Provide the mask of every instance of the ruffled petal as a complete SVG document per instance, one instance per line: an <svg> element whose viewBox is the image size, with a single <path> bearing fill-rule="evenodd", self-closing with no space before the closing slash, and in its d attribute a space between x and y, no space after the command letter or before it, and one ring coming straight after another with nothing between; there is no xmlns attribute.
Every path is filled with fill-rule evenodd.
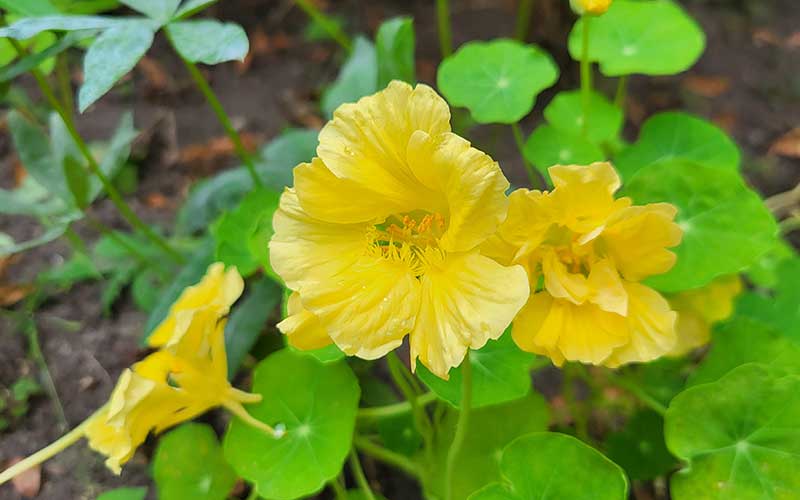
<svg viewBox="0 0 800 500"><path fill-rule="evenodd" d="M287 310L288 316L284 320L277 324L278 329L287 336L288 341L290 345L298 349L305 350L312 350L321 348L331 344L332 340L316 316L304 308L299 293L293 292L288 299Z"/></svg>
<svg viewBox="0 0 800 500"><path fill-rule="evenodd" d="M576 304L582 304L589 298L591 291L587 278L583 274L569 272L554 250L550 249L544 253L542 261L542 267L544 278L545 288L549 294L558 299L564 299Z"/></svg>
<svg viewBox="0 0 800 500"><path fill-rule="evenodd" d="M627 315L628 305L628 296L618 272L611 261L607 259L603 259L592 264L592 267L587 282L591 292L590 301L605 311L612 312L623 316Z"/></svg>
<svg viewBox="0 0 800 500"><path fill-rule="evenodd" d="M495 339L500 336L526 301L529 294L528 282L524 270L520 266L505 267L476 252L451 255L438 262L430 262L422 279L421 305L415 327L410 336L411 364L415 366L417 358L433 373L446 380L449 370L462 362L468 348L479 349L490 339Z"/></svg>

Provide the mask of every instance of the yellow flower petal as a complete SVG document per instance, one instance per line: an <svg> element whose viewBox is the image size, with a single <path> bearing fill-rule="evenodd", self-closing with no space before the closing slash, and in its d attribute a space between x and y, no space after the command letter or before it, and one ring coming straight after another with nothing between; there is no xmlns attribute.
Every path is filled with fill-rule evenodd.
<svg viewBox="0 0 800 500"><path fill-rule="evenodd" d="M442 261L429 263L431 268L422 276L421 308L410 341L412 368L416 363L417 357L432 373L447 380L449 369L461 363L468 348L479 349L490 339L495 339L500 336L527 299L529 287L524 270L520 266L504 267L474 251L466 254L450 255Z"/></svg>
<svg viewBox="0 0 800 500"><path fill-rule="evenodd" d="M316 316L304 308L299 293L293 292L288 299L287 310L288 315L284 320L277 324L278 329L287 336L288 341L290 345L298 349L305 350L312 350L321 348L331 344L332 340Z"/></svg>
<svg viewBox="0 0 800 500"><path fill-rule="evenodd" d="M710 341L711 335L711 325L703 318L699 315L690 311L676 311L678 315L675 328L676 332L676 342L674 346L668 353L668 355L677 357L685 354L698 347L705 345Z"/></svg>
<svg viewBox="0 0 800 500"><path fill-rule="evenodd" d="M614 199L613 193L620 187L619 177L610 163L595 163L588 166L553 166L548 171L556 188L551 192L552 204L558 207L556 222L579 234L589 235L603 228L611 216L631 204L631 200L627 198Z"/></svg>

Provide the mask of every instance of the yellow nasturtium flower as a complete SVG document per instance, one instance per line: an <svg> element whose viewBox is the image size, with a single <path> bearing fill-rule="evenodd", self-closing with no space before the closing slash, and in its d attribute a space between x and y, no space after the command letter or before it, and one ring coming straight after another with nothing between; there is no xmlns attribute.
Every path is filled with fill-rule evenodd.
<svg viewBox="0 0 800 500"><path fill-rule="evenodd" d="M234 267L225 271L223 263L212 264L201 283L187 289L172 307L168 316L149 339L150 346L161 348L123 372L107 404L75 429L48 447L6 470L0 474L0 484L26 469L42 462L83 437L87 439L91 448L107 456L106 465L117 474L122 465L129 460L151 432L157 433L219 406L224 407L243 420L276 436L280 433L250 416L241 405L260 401L262 396L243 392L232 387L227 379L227 363L224 340L225 316L243 289L243 280Z"/></svg>
<svg viewBox="0 0 800 500"><path fill-rule="evenodd" d="M490 339L498 338L526 300L529 292L524 269L514 265L504 266L480 254L479 246L494 232L507 214L508 200L504 193L509 185L497 163L451 131L449 106L429 86L393 82L384 90L337 109L332 120L321 130L316 158L294 168L294 187L285 191L273 221L275 233L270 245L270 263L293 292L288 305L290 316L278 325L293 345L310 350L333 342L346 353L367 359L379 358L399 346L409 333L412 366L417 359L439 377L447 378L449 369L460 364L469 348L478 349Z"/></svg>
<svg viewBox="0 0 800 500"><path fill-rule="evenodd" d="M726 319L733 313L735 300L742 290L742 283L739 275L729 275L717 279L702 288L678 293L669 297L669 303L678 315L676 327L677 335L677 341L674 348L668 353L673 356L680 356L709 342L711 334L711 326L715 323Z"/></svg>
<svg viewBox="0 0 800 500"><path fill-rule="evenodd" d="M609 8L613 0L570 0L571 7L576 14L581 15L591 15L596 16L604 14Z"/></svg>
<svg viewBox="0 0 800 500"><path fill-rule="evenodd" d="M674 265L675 255L666 249L680 243L682 232L674 221L676 207L663 203L634 206L629 198L614 199L614 193L620 186L619 176L609 163L596 163L589 166L556 166L548 169L555 187L551 192L518 190L510 195L511 204L508 217L495 236L484 245L483 251L505 265L522 264L528 272L532 295L513 323L512 336L521 349L549 356L559 366L566 360L615 367L624 363L650 360L669 352L676 343L675 324L676 316L660 293L638 282L649 276L666 272Z"/></svg>

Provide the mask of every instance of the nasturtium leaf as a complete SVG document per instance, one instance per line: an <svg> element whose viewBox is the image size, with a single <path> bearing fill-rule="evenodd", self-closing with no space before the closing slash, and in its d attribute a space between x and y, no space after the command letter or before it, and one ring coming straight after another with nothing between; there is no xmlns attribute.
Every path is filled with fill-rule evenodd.
<svg viewBox="0 0 800 500"><path fill-rule="evenodd" d="M685 161L671 160L652 164L640 170L627 183L623 194L632 197L637 205L659 202L669 202L678 208L676 220L683 230L683 239L679 246L673 249L677 256L677 263L668 273L647 278L648 283L661 291L674 292L701 287L717 277L740 272L752 264L776 242L777 224L757 194L749 189L736 171L701 165Z"/></svg>
<svg viewBox="0 0 800 500"><path fill-rule="evenodd" d="M586 124L586 137L591 143L600 144L618 137L624 121L622 109L610 102L603 94L597 92L591 92L588 107L590 120ZM549 124L555 128L573 135L582 135L584 130L583 104L581 91L566 91L558 93L544 110L544 115Z"/></svg>
<svg viewBox="0 0 800 500"><path fill-rule="evenodd" d="M576 133L558 129L550 125L540 125L533 132L525 143L523 151L525 158L539 170L549 180L548 168L554 165L586 165L606 159L605 153L596 145Z"/></svg>
<svg viewBox="0 0 800 500"><path fill-rule="evenodd" d="M647 480L666 474L676 465L677 460L666 447L663 430L663 417L651 410L643 410L633 415L626 423L623 429L607 436L605 446L609 458L623 468L631 480Z"/></svg>
<svg viewBox="0 0 800 500"><path fill-rule="evenodd" d="M740 153L738 148L726 133L711 123L683 112L663 112L650 117L642 127L637 142L622 151L613 161L622 178L628 181L640 169L657 162L676 159L690 161L701 165L736 171L740 163Z"/></svg>
<svg viewBox="0 0 800 500"><path fill-rule="evenodd" d="M496 340L490 340L482 349L470 351L470 359L473 381L472 407L479 407L496 404L521 398L531 391L530 367L536 357L519 349L514 342L510 334L507 332ZM422 365L418 364L416 370L419 377L438 397L456 407L460 406L462 395L462 366L450 369L449 380L444 380L433 374Z"/></svg>
<svg viewBox="0 0 800 500"><path fill-rule="evenodd" d="M466 498L473 492L492 482L501 480L500 459L503 449L518 437L533 432L545 431L549 423L549 409L545 400L539 393L532 392L525 398L503 404L477 409L471 413L464 444L456 462L456 472L453 485L453 498ZM432 492L440 494L444 491L444 481L447 454L454 435L458 415L456 411L450 411L446 416L437 435L434 450L434 463L429 477L431 484L427 485Z"/></svg>
<svg viewBox="0 0 800 500"><path fill-rule="evenodd" d="M210 19L172 22L166 26L166 31L175 48L181 56L193 63L201 63L212 65L224 62L244 59L249 50L249 41L243 28L236 23L224 23Z"/></svg>
<svg viewBox="0 0 800 500"><path fill-rule="evenodd" d="M344 103L355 102L362 97L369 95L377 91L378 73L377 56L375 47L369 40L359 35L353 41L352 51L342 67L336 81L329 86L322 94L321 101L321 107L326 116L331 117L334 110Z"/></svg>
<svg viewBox="0 0 800 500"><path fill-rule="evenodd" d="M0 28L0 38L11 38L22 40L30 38L44 31L67 31L90 30L106 29L136 21L130 18L94 16L78 16L52 15L54 16L28 17L20 20L5 28Z"/></svg>
<svg viewBox="0 0 800 500"><path fill-rule="evenodd" d="M415 35L413 23L413 19L409 17L398 17L383 22L376 33L375 41L378 69L378 88L384 88L393 80L397 79L413 84L415 83Z"/></svg>
<svg viewBox="0 0 800 500"><path fill-rule="evenodd" d="M635 378L637 382L646 393L666 406L672 398L685 388L688 375L694 368L694 362L684 357L677 358L663 357L653 361L628 367L626 375Z"/></svg>
<svg viewBox="0 0 800 500"><path fill-rule="evenodd" d="M676 500L704 500L708 499L765 500L794 498L800 489L800 425L800 377L794 375L782 376L772 373L765 365L747 364L735 369L716 382L696 386L685 391L674 398L666 414L665 434L668 447L676 456L688 462L687 466L671 477L671 497Z"/></svg>
<svg viewBox="0 0 800 500"><path fill-rule="evenodd" d="M143 487L126 487L124 488L120 488L104 492L97 497L97 500L145 500L147 493L147 488Z"/></svg>
<svg viewBox="0 0 800 500"><path fill-rule="evenodd" d="M800 283L800 257L794 256L779 263L776 269L777 280L773 287L772 296L765 296L756 292L751 292L741 297L737 309L737 313L756 319L773 328L785 337L800 345L800 287L796 284Z"/></svg>
<svg viewBox="0 0 800 500"><path fill-rule="evenodd" d="M269 317L273 315L280 302L282 294L281 287L269 279L262 279L248 284L245 297L234 308L230 315L225 328L225 340L229 379L233 378L247 354L253 347L264 329Z"/></svg>
<svg viewBox="0 0 800 500"><path fill-rule="evenodd" d="M210 426L204 424L186 423L160 437L153 461L153 475L160 500L225 500L236 482L237 477L231 467L225 460L215 432Z"/></svg>
<svg viewBox="0 0 800 500"><path fill-rule="evenodd" d="M438 87L451 105L467 107L476 121L480 123L516 123L532 110L537 94L557 82L559 71L551 56L538 46L523 44L513 40L499 39L489 42L475 41L465 44L454 54L446 58L439 67L437 77Z"/></svg>
<svg viewBox="0 0 800 500"><path fill-rule="evenodd" d="M264 161L256 167L259 175L267 186L282 193L284 187L293 185L293 168L302 162L308 162L315 156L319 131L314 129L286 128L281 134L261 148L260 154Z"/></svg>
<svg viewBox="0 0 800 500"><path fill-rule="evenodd" d="M649 0L643 1L615 0L603 16L579 19L569 36L569 51L574 60L581 60L584 24L589 19L589 60L599 63L601 72L607 76L618 76L632 74L665 75L680 73L693 65L705 49L705 36L698 24L675 2L668 0Z"/></svg>
<svg viewBox="0 0 800 500"><path fill-rule="evenodd" d="M253 392L264 396L260 403L248 405L248 410L254 417L271 425L283 424L286 428L286 434L278 439L236 420L232 421L224 440L225 456L239 475L255 485L260 496L277 500L288 500L310 495L322 489L326 482L338 475L351 447L359 398L359 387L355 377L346 363L323 364L312 357L283 350L268 356L254 371Z"/></svg>
<svg viewBox="0 0 800 500"><path fill-rule="evenodd" d="M83 66L84 81L78 93L79 109L82 112L111 89L115 83L133 68L150 47L153 41L154 31L151 23L143 21L129 21L107 30L94 41L86 53Z"/></svg>
<svg viewBox="0 0 800 500"><path fill-rule="evenodd" d="M471 495L468 500L529 500L552 499L589 500L624 500L628 498L628 485L623 470L596 450L573 437L559 433L541 432L520 437L507 446L502 453L500 468L505 481L487 486Z"/></svg>
<svg viewBox="0 0 800 500"><path fill-rule="evenodd" d="M408 413L382 419L377 422L377 426L379 434L384 445L391 450L409 456L418 451L423 442L423 440L416 428L412 414Z"/></svg>
<svg viewBox="0 0 800 500"><path fill-rule="evenodd" d="M761 287L770 288L774 287L780 279L779 266L786 260L797 257L797 252L789 243L782 239L778 239L772 248L765 253L752 265L746 271L747 277L756 285Z"/></svg>
<svg viewBox="0 0 800 500"><path fill-rule="evenodd" d="M181 0L120 0L121 3L147 16L161 25L165 24L171 19L177 8Z"/></svg>

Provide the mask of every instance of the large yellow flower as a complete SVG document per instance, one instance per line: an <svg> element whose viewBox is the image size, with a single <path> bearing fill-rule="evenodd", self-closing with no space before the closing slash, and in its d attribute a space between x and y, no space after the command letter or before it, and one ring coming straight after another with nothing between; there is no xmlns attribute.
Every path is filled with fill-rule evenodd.
<svg viewBox="0 0 800 500"><path fill-rule="evenodd" d="M593 15L595 16L603 14L607 11L612 3L612 0L570 0L573 11L579 15Z"/></svg>
<svg viewBox="0 0 800 500"><path fill-rule="evenodd" d="M476 349L499 336L525 302L529 293L524 270L517 266L504 266L480 254L478 247L494 232L507 214L508 200L504 193L509 185L496 162L450 131L448 106L432 89L424 85L412 86L396 81L379 93L340 107L319 135L318 157L294 169L294 188L285 190L273 222L275 234L270 244L271 264L294 293L289 302L290 317L278 325L293 345L311 349L332 341L347 354L369 359L377 358L398 347L409 333L412 365L418 359L435 374L446 379L449 369L460 364L468 348Z"/></svg>
<svg viewBox="0 0 800 500"><path fill-rule="evenodd" d="M493 237L483 246L483 251L505 265L522 264L528 272L532 294L527 304L514 321L512 336L522 349L546 355L559 365L566 360L614 366L629 362L650 360L669 352L676 343L675 314L661 294L638 282L648 276L665 272L674 264L675 255L666 249L679 243L682 230L673 222L676 208L664 203L633 207L629 198L613 198L621 183L614 169L609 163L596 163L589 166L555 166L548 170L556 188L550 192L519 190L512 193L508 218Z"/></svg>

